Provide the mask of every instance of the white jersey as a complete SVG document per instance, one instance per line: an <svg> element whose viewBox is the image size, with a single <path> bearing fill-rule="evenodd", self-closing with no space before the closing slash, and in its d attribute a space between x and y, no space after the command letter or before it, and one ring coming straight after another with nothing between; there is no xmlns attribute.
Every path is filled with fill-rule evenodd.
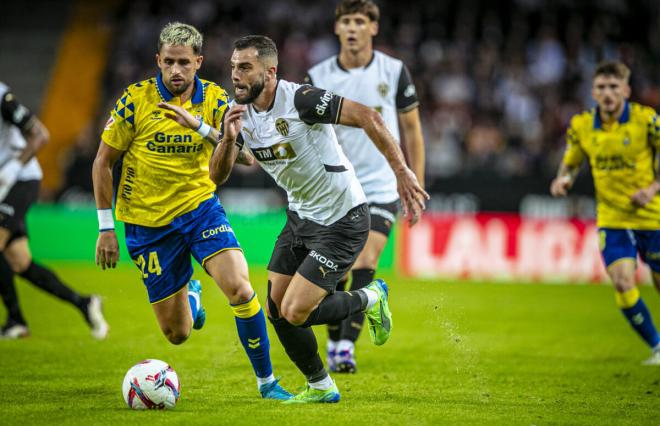
<svg viewBox="0 0 660 426"><path fill-rule="evenodd" d="M242 139L266 172L287 192L289 208L303 218L325 226L332 224L347 214L350 209L367 201L353 169L338 143L331 124L338 122L343 98L311 86L304 86L279 79L273 106L268 111L258 112L250 104L242 118L243 124L240 134Z"/></svg>
<svg viewBox="0 0 660 426"><path fill-rule="evenodd" d="M0 122L0 168L10 160L18 157L26 145L26 141L21 132L20 125L32 115L25 107L16 102L8 87L0 81L0 109L1 113ZM42 176L42 171L36 157L34 157L24 165L17 177L17 181L41 180Z"/></svg>
<svg viewBox="0 0 660 426"><path fill-rule="evenodd" d="M417 95L408 71L403 62L375 50L372 59L365 67L350 69L342 67L336 55L316 65L309 70L305 82L336 93L341 96L376 109L382 116L390 132L399 141L398 113L408 111L418 106ZM354 167L358 178L370 203L389 203L398 200L396 178L387 161L362 129L339 125L335 125L335 130L339 143Z"/></svg>

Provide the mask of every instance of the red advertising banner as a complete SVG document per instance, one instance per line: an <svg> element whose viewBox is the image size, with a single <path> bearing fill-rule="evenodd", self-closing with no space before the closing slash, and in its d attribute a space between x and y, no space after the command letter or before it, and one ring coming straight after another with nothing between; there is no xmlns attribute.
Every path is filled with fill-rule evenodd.
<svg viewBox="0 0 660 426"><path fill-rule="evenodd" d="M400 265L406 275L421 277L435 277L513 281L572 282L604 282L607 278L598 247L598 231L594 221L525 218L514 214L480 213L474 215L428 214L414 227L401 226L401 237L398 249ZM639 274L641 279L648 280L648 271L645 264Z"/></svg>

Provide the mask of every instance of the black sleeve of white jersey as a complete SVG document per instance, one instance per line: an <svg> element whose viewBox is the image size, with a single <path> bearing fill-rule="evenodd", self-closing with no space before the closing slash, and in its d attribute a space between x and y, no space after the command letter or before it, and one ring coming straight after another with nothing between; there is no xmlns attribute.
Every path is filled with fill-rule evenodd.
<svg viewBox="0 0 660 426"><path fill-rule="evenodd" d="M228 106L224 111L220 121L220 124L218 140L216 146L220 143L224 136L224 119L227 113L230 109ZM244 140L241 133L239 132L235 143L239 150L241 150L244 144Z"/></svg>
<svg viewBox="0 0 660 426"><path fill-rule="evenodd" d="M411 110L419 104L416 90L409 71L405 65L402 65L401 73L399 77L396 97L395 101L397 110L400 112L405 112Z"/></svg>
<svg viewBox="0 0 660 426"><path fill-rule="evenodd" d="M33 115L28 108L19 103L11 92L6 92L0 100L0 112L4 120L18 127L23 132L29 130L32 125Z"/></svg>
<svg viewBox="0 0 660 426"><path fill-rule="evenodd" d="M337 95L332 92L328 91L309 85L302 85L296 92L294 98L294 105L302 121L310 125L315 123L330 124L337 124L340 118L343 101L343 97Z"/></svg>

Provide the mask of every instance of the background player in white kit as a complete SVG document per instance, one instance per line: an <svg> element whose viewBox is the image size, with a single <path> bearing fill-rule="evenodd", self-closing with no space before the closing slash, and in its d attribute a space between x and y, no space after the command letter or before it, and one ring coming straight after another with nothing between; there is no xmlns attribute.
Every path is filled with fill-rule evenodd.
<svg viewBox="0 0 660 426"><path fill-rule="evenodd" d="M28 235L26 223L26 215L31 205L37 200L42 171L34 154L47 142L49 135L47 130L37 117L19 102L6 85L0 83L0 252L0 293L8 312L7 320L0 330L0 338L19 338L29 336L29 330L20 308L14 284L14 273L19 275L44 291L73 305L79 310L90 327L94 338L101 339L106 337L109 328L102 314L101 299L97 296L83 296L62 283L58 277L49 269L33 261L28 244Z"/></svg>
<svg viewBox="0 0 660 426"><path fill-rule="evenodd" d="M262 166L288 194L287 221L276 243L269 265L268 315L288 355L307 379L307 389L284 403L338 402L340 397L337 387L323 367L314 333L309 327L341 320L358 311L366 312L371 340L378 345L385 343L391 332L391 316L387 302L387 287L382 280L376 280L363 289L351 292L335 291L337 282L351 267L366 242L369 230L369 218L365 196L352 168L338 144L331 124L339 123L362 127L387 159L395 174L404 214L419 215L428 196L404 161L401 151L378 113L370 108L308 85L301 85L277 79L277 49L272 40L264 36L245 36L235 42L231 63L236 102L223 119L224 135L211 160L211 178L219 184L228 177L239 149L246 144ZM177 105L160 105L176 114L167 115L188 128L208 127Z"/></svg>
<svg viewBox="0 0 660 426"><path fill-rule="evenodd" d="M423 186L425 161L424 144L419 116L417 94L408 69L401 61L373 49L373 37L378 34L379 7L370 0L343 0L335 9L335 32L340 42L340 52L311 68L308 72L305 82L374 108L379 112L391 133L398 139L399 133L399 120L409 164L419 181ZM364 287L372 281L382 252L386 244L398 211L398 196L395 176L387 161L369 140L368 135L361 129L336 124L335 131L340 145L353 166L367 198L371 220L371 226L367 242L352 268L350 289L355 290ZM355 345L364 322L364 314L359 312L339 323L328 325L327 363L332 371L351 373L356 373ZM338 282L338 289L344 289L348 280L347 275ZM417 221L419 216L411 216L409 222L412 227Z"/></svg>

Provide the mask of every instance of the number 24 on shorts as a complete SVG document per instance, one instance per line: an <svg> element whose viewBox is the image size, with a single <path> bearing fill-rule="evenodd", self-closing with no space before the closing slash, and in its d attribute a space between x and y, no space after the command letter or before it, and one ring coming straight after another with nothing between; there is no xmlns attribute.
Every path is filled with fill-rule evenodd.
<svg viewBox="0 0 660 426"><path fill-rule="evenodd" d="M148 266L143 255L139 255L137 259L134 260L135 264L141 269L142 275L144 279L148 278L149 273L154 273L159 276L160 276L162 272L158 257L157 252L153 251L148 253ZM146 267L147 271L144 271Z"/></svg>

